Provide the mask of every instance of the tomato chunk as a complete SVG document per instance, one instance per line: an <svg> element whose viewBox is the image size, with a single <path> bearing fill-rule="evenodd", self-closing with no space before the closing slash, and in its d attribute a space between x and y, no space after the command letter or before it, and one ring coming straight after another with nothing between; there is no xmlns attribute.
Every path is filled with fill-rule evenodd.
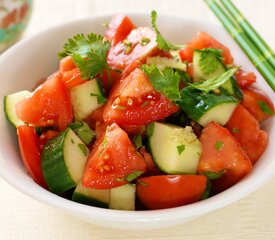
<svg viewBox="0 0 275 240"><path fill-rule="evenodd" d="M252 72L246 72L241 69L239 69L235 74L235 76L239 86L243 89L249 87L251 85L256 82L256 75Z"/></svg>
<svg viewBox="0 0 275 240"><path fill-rule="evenodd" d="M265 131L261 130L258 122L242 105L238 105L238 107L236 108L226 126L236 139L237 139L253 164L257 161L264 151L267 145L267 134Z"/></svg>
<svg viewBox="0 0 275 240"><path fill-rule="evenodd" d="M227 129L221 126L214 122L210 122L202 131L200 138L202 145L202 153L199 164L198 168L198 172L201 173L211 172L218 173L223 173L222 177L218 179L213 181L213 192L216 193L220 192L232 186L252 170L252 165L249 159L239 143L238 142Z"/></svg>
<svg viewBox="0 0 275 240"><path fill-rule="evenodd" d="M118 69L122 71L128 66L137 60L143 63L145 62L147 57L150 56L155 55L159 50L157 46L156 39L156 33L151 29L147 27L139 27L132 30L125 40L118 43L110 49L109 53L107 57L107 61L109 65L112 69Z"/></svg>
<svg viewBox="0 0 275 240"><path fill-rule="evenodd" d="M199 32L187 45L187 46L179 51L179 53L182 59L182 61L188 61L189 63L193 61L193 54L195 49L212 48L214 48L222 50L222 56L224 59L224 63L226 64L230 64L233 62L233 58L230 52L229 48L228 48L205 32Z"/></svg>
<svg viewBox="0 0 275 240"><path fill-rule="evenodd" d="M144 206L148 209L159 209L170 208L192 203L200 200L205 190L207 180L205 176L199 175L162 175L160 176L153 176L149 177L139 178L137 186L137 194L138 198Z"/></svg>
<svg viewBox="0 0 275 240"><path fill-rule="evenodd" d="M24 164L27 170L35 182L36 182L41 186L45 188L47 188L47 184L46 183L42 172L40 155L39 146L39 140L37 135L36 135L34 127L25 125L21 125L23 126L18 126L17 131L19 147L21 156Z"/></svg>
<svg viewBox="0 0 275 240"><path fill-rule="evenodd" d="M146 171L146 166L144 160L141 156L136 150L132 144L127 134L116 124L111 124L113 125L107 127L105 135L101 137L101 139L96 142L94 147L89 157L84 173L82 181L84 186L97 189L108 189L120 186L127 183L126 177L130 174L138 171L142 173Z"/></svg>
<svg viewBox="0 0 275 240"><path fill-rule="evenodd" d="M106 40L112 41L111 42L112 46L116 45L119 42L125 39L127 36L131 31L133 29L136 27L129 17L126 16L122 14L118 14L112 18L108 25L108 29L106 31L104 36Z"/></svg>
<svg viewBox="0 0 275 240"><path fill-rule="evenodd" d="M66 57L60 60L59 72L61 80L65 83L66 87L69 88L76 86L85 82L86 80L83 79L82 80L80 71L73 62L71 55Z"/></svg>
<svg viewBox="0 0 275 240"><path fill-rule="evenodd" d="M16 105L16 113L19 119L27 123L31 124L35 126L52 126L56 127L61 130L65 129L72 120L73 119L73 115L69 92L64 84L57 75L52 75L48 80L34 90L33 94L29 97L25 98Z"/></svg>
<svg viewBox="0 0 275 240"><path fill-rule="evenodd" d="M144 125L151 122L155 121L160 120L170 115L178 110L178 106L174 104L163 95L156 91L154 89L152 85L145 74L141 69L137 68L131 74L116 85L110 95L107 103L105 107L103 115L104 121L109 122L115 122L120 125Z"/></svg>
<svg viewBox="0 0 275 240"><path fill-rule="evenodd" d="M274 106L270 98L263 93L257 90L251 89L253 88L249 88L247 89L243 89L243 100L241 104L260 122L264 121L264 120L274 116Z"/></svg>

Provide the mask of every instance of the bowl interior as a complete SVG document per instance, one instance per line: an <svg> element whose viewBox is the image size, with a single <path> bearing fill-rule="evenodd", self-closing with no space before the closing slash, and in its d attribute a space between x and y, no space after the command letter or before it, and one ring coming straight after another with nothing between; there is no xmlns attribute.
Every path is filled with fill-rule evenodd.
<svg viewBox="0 0 275 240"><path fill-rule="evenodd" d="M170 209L150 211L140 211L132 212L104 209L82 205L62 198L47 191L38 186L28 175L22 163L19 153L15 130L6 120L2 104L0 115L0 127L1 131L0 146L0 174L6 181L29 196L52 206L63 209L67 212L91 222L108 227L134 229L157 228L176 224L229 204L241 198L255 190L265 182L271 178L275 169L275 151L271 148L275 141L274 119L265 122L263 127L269 134L269 146L261 158L254 167L253 172L236 185L222 193L203 201L185 206ZM104 30L102 23L109 21L112 16L103 16L71 22L54 27L22 41L17 44L3 54L0 59L0 71L2 82L0 91L2 102L4 95L26 89L30 90L38 80L49 75L58 69L58 60L57 53L61 50L65 41L77 33L87 33L94 32L102 34ZM199 31L205 31L229 47L235 60L236 65L240 65L250 71L254 71L257 75L259 88L263 89L274 102L275 98L274 92L269 87L241 50L221 26L196 20L160 15L158 19L158 25L163 35L173 42L183 44L189 41ZM146 15L140 14L128 14L138 26L146 25L150 27L150 14Z"/></svg>

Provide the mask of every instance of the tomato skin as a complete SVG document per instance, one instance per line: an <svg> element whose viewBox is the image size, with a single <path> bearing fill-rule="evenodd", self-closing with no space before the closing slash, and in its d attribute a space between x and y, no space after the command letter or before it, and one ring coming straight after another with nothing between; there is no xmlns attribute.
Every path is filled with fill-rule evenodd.
<svg viewBox="0 0 275 240"><path fill-rule="evenodd" d="M146 166L143 159L140 154L136 151L129 138L127 134L116 124L113 124L107 128L106 133L101 139L97 140L91 153L88 160L84 173L82 181L83 182L83 186L98 189L108 189L120 186L126 184L127 182L125 179L126 176L136 171L146 172Z"/></svg>
<svg viewBox="0 0 275 240"><path fill-rule="evenodd" d="M39 141L38 137L35 132L35 128L31 126L23 125L17 127L17 131L19 147L21 156L25 167L33 179L37 183L44 188L48 188L46 183L42 172L40 155L39 146Z"/></svg>
<svg viewBox="0 0 275 240"><path fill-rule="evenodd" d="M56 127L60 130L64 130L73 119L72 105L71 107L70 96L68 90L64 84L57 75L51 75L43 84L36 88L31 96L24 99L17 104L16 105L16 113L19 119L27 123L31 124L35 126L42 126L40 127L52 126Z"/></svg>
<svg viewBox="0 0 275 240"><path fill-rule="evenodd" d="M192 203L200 200L205 190L206 186L207 178L201 175L162 175L160 176L155 176L140 178L138 179L137 188L137 194L138 198L141 202L146 208L151 210L158 209L162 209L176 207Z"/></svg>
<svg viewBox="0 0 275 240"><path fill-rule="evenodd" d="M147 57L150 56L155 55L159 50L157 46L156 39L156 33L151 29L147 27L140 27L133 29L127 37L127 41L132 45L128 53L127 46L122 42L117 43L116 45L111 48L108 54L107 59L108 65L113 69L118 69L122 71L128 66L132 64L132 63L136 61L140 61L141 63L145 62ZM145 45L141 45L142 39L146 38L151 40Z"/></svg>
<svg viewBox="0 0 275 240"><path fill-rule="evenodd" d="M80 71L73 62L72 57L70 56L66 56L66 57L60 60L59 71L60 76L61 80L65 83L66 87L69 88L76 86L85 82L87 81L83 79L82 80Z"/></svg>
<svg viewBox="0 0 275 240"><path fill-rule="evenodd" d="M145 146L143 146L139 149L139 153L141 154L144 159L146 166L146 171L145 175L160 175L162 174L160 170L159 170L154 162L150 153L146 150Z"/></svg>
<svg viewBox="0 0 275 240"><path fill-rule="evenodd" d="M174 104L163 95L155 91L152 85L145 74L141 69L137 68L126 78L121 81L115 86L110 94L109 98L104 110L103 117L105 122L115 122L120 125L144 125L151 122L155 121L160 120L170 115L178 110L178 106ZM116 106L120 106L120 103L116 104L117 101L121 102L126 101L127 103L127 98L134 102L139 102L136 106L123 105L121 109ZM152 96L156 96L156 98L148 98Z"/></svg>
<svg viewBox="0 0 275 240"><path fill-rule="evenodd" d="M256 82L256 75L252 72L246 72L241 69L240 69L235 73L235 77L239 86L240 86L240 88L244 89L250 86L254 83Z"/></svg>
<svg viewBox="0 0 275 240"><path fill-rule="evenodd" d="M265 131L261 130L258 122L243 106L239 104L233 113L226 126L232 134L238 141L246 153L250 160L253 164L257 161L264 151L266 149L268 137Z"/></svg>
<svg viewBox="0 0 275 240"><path fill-rule="evenodd" d="M202 146L202 154L199 162L198 171L199 173L212 172L219 173L224 170L222 177L214 181L213 182L212 189L214 193L218 193L232 186L252 170L252 165L249 159L239 143L231 134L227 129L221 126L214 122L211 122L203 129L201 134L200 139ZM219 141L222 145L218 147L216 146Z"/></svg>
<svg viewBox="0 0 275 240"><path fill-rule="evenodd" d="M182 59L182 61L188 61L189 63L193 61L193 53L195 49L199 50L205 48L216 48L222 50L222 56L224 59L224 63L226 64L230 64L233 62L233 58L231 54L229 49L218 41L208 34L204 32L199 32L187 45L187 46L179 51L179 53Z"/></svg>
<svg viewBox="0 0 275 240"><path fill-rule="evenodd" d="M137 28L128 16L121 14L117 14L119 15L115 15L111 20L108 25L108 28L105 33L104 36L105 39L111 41L112 46L116 45L119 42L125 39L132 29Z"/></svg>
<svg viewBox="0 0 275 240"><path fill-rule="evenodd" d="M274 116L274 110L274 106L270 98L262 92L251 88L246 88L248 89L243 89L243 100L241 103L246 109L249 112L257 119L260 123L269 118L273 116ZM264 103L273 113L273 114L269 114L263 111L260 106L261 103Z"/></svg>

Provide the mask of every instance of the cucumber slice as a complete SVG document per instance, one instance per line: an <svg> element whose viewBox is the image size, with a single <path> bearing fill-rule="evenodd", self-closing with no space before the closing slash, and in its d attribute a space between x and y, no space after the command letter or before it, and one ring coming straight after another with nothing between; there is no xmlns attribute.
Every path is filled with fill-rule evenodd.
<svg viewBox="0 0 275 240"><path fill-rule="evenodd" d="M75 119L82 120L89 116L93 111L102 105L105 100L102 87L101 87L99 83L95 78L84 83L71 88L70 91L71 100L73 108Z"/></svg>
<svg viewBox="0 0 275 240"><path fill-rule="evenodd" d="M135 210L135 199L136 185L134 184L125 184L127 185L122 185L122 186L110 189L110 201L109 208L113 209L124 210Z"/></svg>
<svg viewBox="0 0 275 240"><path fill-rule="evenodd" d="M28 90L24 90L8 95L7 94L4 98L4 111L7 118L10 123L15 127L22 125L25 125L25 123L18 118L16 114L16 107L15 109L16 104L22 100L26 97L31 95L31 92L27 91Z"/></svg>
<svg viewBox="0 0 275 240"><path fill-rule="evenodd" d="M174 58L169 58L157 56L153 57L148 57L146 61L146 64L150 65L154 64L155 65L160 69L162 70L163 69L166 67L169 67L177 69L184 71L186 71L187 67L185 62L184 64L181 60L178 60Z"/></svg>
<svg viewBox="0 0 275 240"><path fill-rule="evenodd" d="M108 208L109 206L110 191L109 189L97 190L99 189L84 188L81 181L80 181L77 186L73 194L72 199L74 201L88 205L93 206L105 208Z"/></svg>
<svg viewBox="0 0 275 240"><path fill-rule="evenodd" d="M181 99L177 102L181 108L188 116L188 117L197 122L203 126L205 126L212 121L214 121L221 125L225 125L230 118L232 114L239 102L235 97L222 94L217 95L209 93L205 93L192 88L193 87L187 87L182 90L181 95L182 95Z"/></svg>
<svg viewBox="0 0 275 240"><path fill-rule="evenodd" d="M89 150L86 146L73 131L69 128L68 128L58 136L50 140L46 143L41 155L42 167L42 171L47 184L50 190L55 193L59 194L65 192L70 189L76 186L79 181L82 177L86 161L89 155Z"/></svg>
<svg viewBox="0 0 275 240"><path fill-rule="evenodd" d="M210 49L205 49L201 50L196 50L194 51L193 60L193 78L194 82L198 82L207 80L215 77L224 73L228 70L227 67L223 63L217 52L214 51ZM242 93L234 77L231 77L228 81L221 86L220 89L222 92L227 93L230 95L235 96L240 99L242 99Z"/></svg>
<svg viewBox="0 0 275 240"><path fill-rule="evenodd" d="M184 128L178 126L156 122L154 122L151 127L152 129L151 134L149 137L149 147L152 154L153 159L159 169L168 174L194 174L197 172L197 168L202 149L201 144L192 130L192 127L188 126Z"/></svg>

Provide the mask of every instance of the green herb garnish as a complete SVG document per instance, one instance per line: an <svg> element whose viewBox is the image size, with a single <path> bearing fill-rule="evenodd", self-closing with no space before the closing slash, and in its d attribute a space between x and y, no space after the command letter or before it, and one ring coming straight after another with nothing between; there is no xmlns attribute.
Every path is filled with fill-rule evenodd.
<svg viewBox="0 0 275 240"><path fill-rule="evenodd" d="M177 148L179 156L185 149L185 145L178 145Z"/></svg>
<svg viewBox="0 0 275 240"><path fill-rule="evenodd" d="M158 69L156 65L142 65L142 69L148 77L150 80L154 88L158 91L162 93L168 98L173 101L180 99L180 93L179 89L180 75L177 70L167 67L162 70L162 71Z"/></svg>
<svg viewBox="0 0 275 240"><path fill-rule="evenodd" d="M154 123L151 123L147 125L146 128L146 135L149 137L153 135L154 127Z"/></svg>
<svg viewBox="0 0 275 240"><path fill-rule="evenodd" d="M125 179L127 182L130 182L134 180L139 177L139 176L143 174L143 171L135 171L131 173L126 176Z"/></svg>
<svg viewBox="0 0 275 240"><path fill-rule="evenodd" d="M235 133L239 133L240 132L238 128L234 127L233 126L232 132Z"/></svg>
<svg viewBox="0 0 275 240"><path fill-rule="evenodd" d="M226 171L222 170L218 172L204 172L203 174L210 180L215 180L221 178L225 172Z"/></svg>
<svg viewBox="0 0 275 240"><path fill-rule="evenodd" d="M217 151L221 151L224 145L224 142L222 141L218 141L215 143L215 147Z"/></svg>
<svg viewBox="0 0 275 240"><path fill-rule="evenodd" d="M98 105L99 104L103 104L107 102L107 99L103 96L101 94L95 93L90 93L91 96L96 96L97 98Z"/></svg>
<svg viewBox="0 0 275 240"><path fill-rule="evenodd" d="M142 148L142 138L141 134L134 136L132 140L138 150L141 146Z"/></svg>
<svg viewBox="0 0 275 240"><path fill-rule="evenodd" d="M269 107L267 103L263 101L260 101L257 103L261 110L263 112L268 115L274 115L274 111Z"/></svg>
<svg viewBox="0 0 275 240"><path fill-rule="evenodd" d="M178 50L182 48L184 46L178 45L176 45L171 43L164 39L156 25L157 15L157 13L154 9L151 13L151 22L152 26L155 31L157 35L157 39L156 39L158 46L161 50L167 51L172 50Z"/></svg>
<svg viewBox="0 0 275 240"><path fill-rule="evenodd" d="M109 50L111 46L109 41L104 40L103 36L92 33L87 35L82 34L78 34L71 38L65 43L63 51L58 54L62 58L69 55L72 56L73 61L79 69L81 73L81 77L86 80L93 78L99 74L103 75L103 70L110 71L108 66L106 57Z"/></svg>
<svg viewBox="0 0 275 240"><path fill-rule="evenodd" d="M229 70L222 74L207 80L202 82L194 83L193 84L189 83L189 85L196 89L197 89L204 92L209 92L218 88L223 84L229 80L239 68L236 67Z"/></svg>
<svg viewBox="0 0 275 240"><path fill-rule="evenodd" d="M87 147L84 145L86 144L80 143L78 145L79 148L85 156L87 155L88 151L87 152Z"/></svg>
<svg viewBox="0 0 275 240"><path fill-rule="evenodd" d="M147 45L150 41L150 38L145 38L145 37L141 39L141 45L143 46Z"/></svg>

